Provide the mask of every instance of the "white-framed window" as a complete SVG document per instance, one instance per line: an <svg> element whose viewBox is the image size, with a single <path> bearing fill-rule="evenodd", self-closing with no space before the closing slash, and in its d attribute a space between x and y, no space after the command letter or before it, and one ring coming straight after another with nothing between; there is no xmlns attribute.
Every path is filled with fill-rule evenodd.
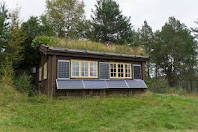
<svg viewBox="0 0 198 132"><path fill-rule="evenodd" d="M125 79L130 79L132 78L131 73L131 64L129 63L119 63L111 62L110 65L110 78Z"/></svg>
<svg viewBox="0 0 198 132"><path fill-rule="evenodd" d="M142 79L142 74L141 65L139 64L134 64L133 67L133 78L136 79Z"/></svg>
<svg viewBox="0 0 198 132"><path fill-rule="evenodd" d="M79 60L71 60L71 78L98 78L98 62L96 61Z"/></svg>

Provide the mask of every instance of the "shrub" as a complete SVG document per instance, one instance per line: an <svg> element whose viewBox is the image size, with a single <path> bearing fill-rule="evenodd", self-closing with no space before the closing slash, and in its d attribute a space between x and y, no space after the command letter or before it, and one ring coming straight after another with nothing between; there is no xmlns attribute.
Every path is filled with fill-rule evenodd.
<svg viewBox="0 0 198 132"><path fill-rule="evenodd" d="M179 86L175 87L170 87L168 84L167 80L164 78L154 78L147 80L148 89L153 92L156 93L161 93L174 94L178 94L182 95L186 93L184 89L183 88Z"/></svg>
<svg viewBox="0 0 198 132"><path fill-rule="evenodd" d="M13 82L14 72L12 65L12 63L8 61L6 61L6 62L2 64L0 70L2 75L1 78L0 83L4 85L12 85Z"/></svg>
<svg viewBox="0 0 198 132"><path fill-rule="evenodd" d="M37 37L33 40L32 45L34 47L38 46L40 44L45 44L49 46L53 46L54 44L59 43L59 39L58 39L54 37L40 36L38 37Z"/></svg>
<svg viewBox="0 0 198 132"><path fill-rule="evenodd" d="M162 78L159 78L155 79L157 78L153 78L147 81L148 87L149 90L155 93L167 93L170 88L166 79Z"/></svg>
<svg viewBox="0 0 198 132"><path fill-rule="evenodd" d="M15 90L12 86L5 84L1 85L3 84L0 84L0 105L9 105L10 103L14 103L18 101L20 101L26 98L26 96L17 92L16 89Z"/></svg>
<svg viewBox="0 0 198 132"><path fill-rule="evenodd" d="M32 96L34 92L33 89L33 87L31 83L31 76L26 73L23 73L22 75L15 79L15 86L17 90L23 93L28 93L29 96Z"/></svg>

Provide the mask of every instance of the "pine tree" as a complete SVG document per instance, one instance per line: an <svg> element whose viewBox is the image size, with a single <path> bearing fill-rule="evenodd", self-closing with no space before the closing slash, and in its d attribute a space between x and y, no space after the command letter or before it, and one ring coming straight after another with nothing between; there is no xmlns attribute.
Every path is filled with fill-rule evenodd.
<svg viewBox="0 0 198 132"><path fill-rule="evenodd" d="M163 26L161 31L156 35L156 39L154 43L153 50L152 52L156 62L163 70L163 71L166 75L170 86L173 86L178 85L180 76L183 76L186 71L190 71L196 67L196 58L197 52L196 54L197 45L195 41L193 36L191 34L190 30L183 24L178 20L173 17L170 17L168 22Z"/></svg>
<svg viewBox="0 0 198 132"><path fill-rule="evenodd" d="M138 36L137 43L140 45L144 46L148 54L150 54L151 53L154 40L154 34L151 27L148 25L147 21L144 21L144 24L141 29L138 29L137 36ZM147 71L148 75L148 78L150 78L150 69L152 68L151 65L153 65L149 62L147 62L147 65L146 65L148 69ZM152 62L152 58L150 58L151 63Z"/></svg>
<svg viewBox="0 0 198 132"><path fill-rule="evenodd" d="M8 37L10 33L10 27L9 23L8 10L5 5L5 3L0 3L0 52L1 54L2 50L4 50L8 42Z"/></svg>
<svg viewBox="0 0 198 132"><path fill-rule="evenodd" d="M92 39L96 41L115 43L126 44L132 44L133 40L133 33L132 26L130 22L130 18L128 18L122 15L122 13L119 8L119 6L115 1L111 0L98 0L96 5L95 6L96 9L93 12L92 19L93 27L92 36L93 38Z"/></svg>

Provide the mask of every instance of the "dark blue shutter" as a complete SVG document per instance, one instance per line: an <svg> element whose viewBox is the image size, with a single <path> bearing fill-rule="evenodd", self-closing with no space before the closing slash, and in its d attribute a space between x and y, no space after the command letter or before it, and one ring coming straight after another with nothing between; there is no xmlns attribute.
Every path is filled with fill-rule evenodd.
<svg viewBox="0 0 198 132"><path fill-rule="evenodd" d="M133 71L134 77L134 79L142 79L141 75L142 77L141 72L141 65L134 65L133 68L134 73Z"/></svg>
<svg viewBox="0 0 198 132"><path fill-rule="evenodd" d="M99 78L102 79L109 79L109 63L107 62L99 62Z"/></svg>
<svg viewBox="0 0 198 132"><path fill-rule="evenodd" d="M69 79L70 77L70 61L66 60L58 60L57 73L57 77L60 79Z"/></svg>

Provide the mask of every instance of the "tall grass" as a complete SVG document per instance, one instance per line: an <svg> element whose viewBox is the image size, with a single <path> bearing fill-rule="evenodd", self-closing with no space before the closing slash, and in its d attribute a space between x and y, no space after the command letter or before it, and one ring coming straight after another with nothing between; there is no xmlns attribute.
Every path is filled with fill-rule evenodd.
<svg viewBox="0 0 198 132"><path fill-rule="evenodd" d="M197 108L198 98L191 98L180 96L173 96L159 95L147 93L146 95L140 96L128 96L130 97L123 96L115 97L117 96L99 97L69 97L47 100L44 98L35 97L27 98L26 100L18 101L11 105L0 105L0 131L38 131L49 132L53 131L84 132L99 132L104 131L108 132L151 131L196 131L198 128L198 112ZM13 98L10 98L9 102L13 102Z"/></svg>
<svg viewBox="0 0 198 132"><path fill-rule="evenodd" d="M126 45L110 44L105 44L97 42L95 42L87 40L70 40L65 38L59 39L61 38L48 37L42 36L34 39L33 43L34 45L41 44L45 44L49 46L56 47L72 49L87 50L91 51L104 52L108 52L124 54L139 55L147 55L145 50L144 48L140 46L136 46L134 47Z"/></svg>

